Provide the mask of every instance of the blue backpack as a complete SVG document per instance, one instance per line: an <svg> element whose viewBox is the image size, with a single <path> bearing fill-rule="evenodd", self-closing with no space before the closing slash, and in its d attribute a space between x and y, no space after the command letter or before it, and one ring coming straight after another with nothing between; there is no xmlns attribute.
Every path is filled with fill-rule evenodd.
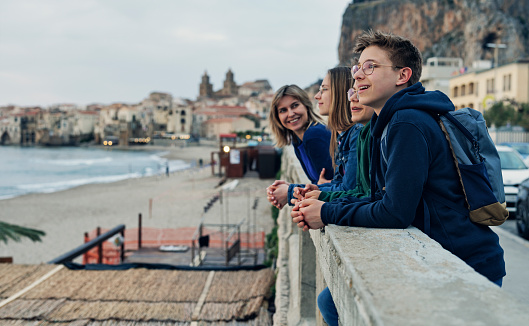
<svg viewBox="0 0 529 326"><path fill-rule="evenodd" d="M466 200L471 221L475 223L491 226L501 225L507 219L509 214L506 208L503 182L499 155L487 129L485 120L480 112L469 108L465 108L440 115L438 121L448 141Z"/></svg>

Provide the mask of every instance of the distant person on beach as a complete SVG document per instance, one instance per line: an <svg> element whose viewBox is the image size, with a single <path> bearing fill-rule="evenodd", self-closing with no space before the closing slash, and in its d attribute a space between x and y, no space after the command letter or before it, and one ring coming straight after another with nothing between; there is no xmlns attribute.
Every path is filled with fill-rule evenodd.
<svg viewBox="0 0 529 326"><path fill-rule="evenodd" d="M296 85L285 85L276 92L272 101L269 117L270 128L275 137L276 145L281 148L292 143L295 153L300 162L305 173L312 183L318 183L321 174L325 180L333 179L332 160L329 154L329 149L331 134L325 125L322 118L313 109L312 103L307 93ZM289 184L282 180L277 180L267 188L268 199L275 207L282 208L286 203L287 193ZM270 197L285 198L280 203Z"/></svg>

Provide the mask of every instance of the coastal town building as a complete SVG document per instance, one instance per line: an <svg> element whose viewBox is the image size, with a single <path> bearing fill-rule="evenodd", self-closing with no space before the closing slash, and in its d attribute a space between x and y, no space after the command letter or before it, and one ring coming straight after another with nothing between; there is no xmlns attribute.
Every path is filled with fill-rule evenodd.
<svg viewBox="0 0 529 326"><path fill-rule="evenodd" d="M258 96L262 94L268 94L272 93L273 95L273 90L271 86L268 81L269 80L257 80L253 82L247 82L243 84L239 87L238 94L239 96L244 97Z"/></svg>
<svg viewBox="0 0 529 326"><path fill-rule="evenodd" d="M259 131L255 126L255 122L245 117L233 118L218 118L210 119L204 122L202 132L203 136L209 139L218 139L220 134L229 134L235 131Z"/></svg>
<svg viewBox="0 0 529 326"><path fill-rule="evenodd" d="M145 99L141 102L139 106L143 112L152 113L153 133L161 133L167 131L167 128L169 117L172 113L173 98L171 94L167 93L156 92L152 92L149 97Z"/></svg>
<svg viewBox="0 0 529 326"><path fill-rule="evenodd" d="M39 119L37 131L37 143L41 145L61 146L62 145L74 145L78 144L78 140L74 135L74 129L77 111L63 111L54 107L53 109L45 110L42 114L40 119Z"/></svg>
<svg viewBox="0 0 529 326"><path fill-rule="evenodd" d="M167 132L180 136L181 135L190 135L192 127L193 119L193 111L194 105L192 101L180 98L174 98L172 105L172 110L168 118L167 128Z"/></svg>
<svg viewBox="0 0 529 326"><path fill-rule="evenodd" d="M226 74L226 78L224 82L224 88L219 91L220 95L229 96L234 96L238 95L238 87L235 82L234 79L234 75L230 68Z"/></svg>
<svg viewBox="0 0 529 326"><path fill-rule="evenodd" d="M35 145L37 138L36 131L37 133L37 125L41 115L41 108L37 107L20 108L16 107L11 107L13 108L1 110L5 113L0 119L0 144L6 145L11 144L15 144L24 146L27 145ZM7 113L4 111L10 111Z"/></svg>
<svg viewBox="0 0 529 326"><path fill-rule="evenodd" d="M213 96L213 87L211 83L210 82L209 76L205 70L203 77L202 75L202 81L199 86L199 98L209 98Z"/></svg>
<svg viewBox="0 0 529 326"><path fill-rule="evenodd" d="M198 131L201 137L218 138L220 133L229 133L241 131L260 131L260 116L250 112L247 107L241 106L228 106L216 105L214 106L208 106L195 110L194 115L194 129ZM214 134L214 130L219 130L219 133ZM243 118L248 121L239 120Z"/></svg>
<svg viewBox="0 0 529 326"><path fill-rule="evenodd" d="M202 77L202 81L199 87L200 94L195 101L176 97L167 92L152 92L140 102L135 104L117 103L108 105L94 104L83 106L68 103L54 104L44 109L38 108L23 108L11 105L0 107L0 140L3 145L74 145L92 141L97 144L101 144L110 136L113 140L113 144L127 145L136 138L149 139L163 138L186 139L193 137L218 138L218 133L257 132L262 133L268 124L268 116L273 95L273 90L266 78L237 85L234 78L234 74L230 68L226 74L222 89L214 91L206 71Z"/></svg>
<svg viewBox="0 0 529 326"><path fill-rule="evenodd" d="M450 91L450 98L457 109L469 107L483 112L492 106L495 102L505 102L516 105L518 103L529 103L529 60L525 59L496 67L481 69L474 69L457 76L451 78L449 83Z"/></svg>
<svg viewBox="0 0 529 326"><path fill-rule="evenodd" d="M13 115L2 117L0 121L0 134L1 132L0 140L1 145L20 144L20 117L14 114Z"/></svg>
<svg viewBox="0 0 529 326"><path fill-rule="evenodd" d="M120 103L116 103L102 108L99 114L99 118L94 129L95 139L96 143L100 143L109 137L118 138L121 145L127 145L130 138L139 137L148 137L149 134L152 134L152 119L148 112L143 111L141 105L131 105Z"/></svg>
<svg viewBox="0 0 529 326"><path fill-rule="evenodd" d="M223 88L217 91L213 91L213 86L209 80L209 76L206 71L202 77L202 81L199 87L199 93L198 100L202 99L213 98L217 98L237 96L238 94L238 87L234 79L234 75L230 68L227 73L223 84Z"/></svg>
<svg viewBox="0 0 529 326"><path fill-rule="evenodd" d="M431 91L438 90L449 96L450 95L449 88L450 78L455 74L459 74L460 72L464 72L463 61L461 58L433 57L427 59L426 64L422 66L421 82L427 91Z"/></svg>
<svg viewBox="0 0 529 326"><path fill-rule="evenodd" d="M77 140L77 142L82 142L92 140L94 137L94 133L95 125L98 120L99 112L97 111L80 110L74 112L73 117L73 135Z"/></svg>

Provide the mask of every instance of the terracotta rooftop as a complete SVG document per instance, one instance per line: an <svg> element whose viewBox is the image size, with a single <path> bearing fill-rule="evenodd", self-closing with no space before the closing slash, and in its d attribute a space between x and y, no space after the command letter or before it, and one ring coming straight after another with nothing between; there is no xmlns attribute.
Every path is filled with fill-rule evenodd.
<svg viewBox="0 0 529 326"><path fill-rule="evenodd" d="M233 271L198 271L136 268L124 270L71 270L61 265L30 265L0 264L0 325L74 325L78 326L129 325L272 325L270 314L266 309L270 288L274 281L274 272L270 269Z"/></svg>

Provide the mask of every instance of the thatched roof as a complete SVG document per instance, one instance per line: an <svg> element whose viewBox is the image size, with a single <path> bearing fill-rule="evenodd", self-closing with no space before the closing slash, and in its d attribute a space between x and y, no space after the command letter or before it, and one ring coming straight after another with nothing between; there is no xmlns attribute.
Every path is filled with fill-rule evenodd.
<svg viewBox="0 0 529 326"><path fill-rule="evenodd" d="M255 271L198 271L139 269L97 271L93 270L72 270L62 268L14 300L0 307L0 325L7 325L152 325L190 325L194 321L199 325L271 325L271 319L266 309L269 290L274 280L274 272L268 268ZM0 264L0 301L10 298L26 288L54 269L57 265L22 265Z"/></svg>

